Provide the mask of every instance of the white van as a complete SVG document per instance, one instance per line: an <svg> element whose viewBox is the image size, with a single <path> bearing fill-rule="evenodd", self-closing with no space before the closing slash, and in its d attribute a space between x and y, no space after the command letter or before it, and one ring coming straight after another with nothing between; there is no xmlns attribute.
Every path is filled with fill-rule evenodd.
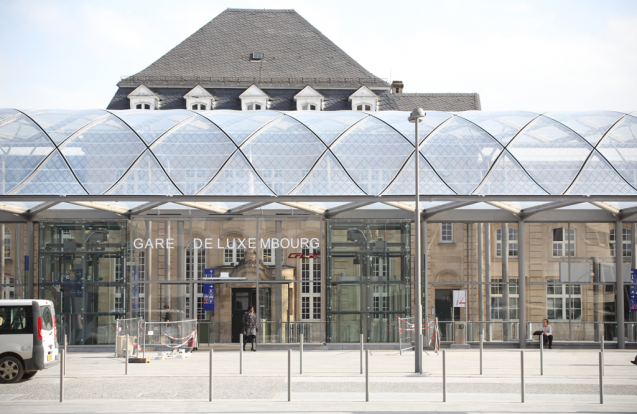
<svg viewBox="0 0 637 414"><path fill-rule="evenodd" d="M11 383L32 377L40 370L47 368L54 362L58 360L58 349L54 306L52 302L47 300L0 300L0 383Z"/></svg>

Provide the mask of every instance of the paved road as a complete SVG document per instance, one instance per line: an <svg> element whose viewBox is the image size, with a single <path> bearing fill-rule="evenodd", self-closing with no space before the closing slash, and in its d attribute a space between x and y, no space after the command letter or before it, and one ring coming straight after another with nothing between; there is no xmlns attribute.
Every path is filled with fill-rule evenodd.
<svg viewBox="0 0 637 414"><path fill-rule="evenodd" d="M237 351L214 351L214 403L208 402L208 351L197 351L188 359L154 360L149 364L129 364L129 376L124 376L124 360L111 354L71 353L67 361L67 374L65 380L65 403L59 404L59 367L43 371L30 380L0 386L0 405L3 413L55 413L90 412L111 413L134 412L311 412L387 412L391 411L488 412L534 412L553 413L576 412L637 412L637 367L628 362L634 357L634 351L607 351L605 355L605 405L599 405L597 352L553 350L545 353L545 376L539 376L539 351L526 351L526 404L520 404L520 352L513 350L485 350L484 375L479 375L478 351L447 351L448 403L442 403L441 356L434 354L425 355L425 374L413 374L413 352L401 356L395 351L373 351L370 357L370 403L364 402L364 376L360 375L359 353L355 351L305 351L303 373L299 374L299 353L293 353L292 402L287 402L287 351L244 353L244 374L239 376L239 356Z"/></svg>

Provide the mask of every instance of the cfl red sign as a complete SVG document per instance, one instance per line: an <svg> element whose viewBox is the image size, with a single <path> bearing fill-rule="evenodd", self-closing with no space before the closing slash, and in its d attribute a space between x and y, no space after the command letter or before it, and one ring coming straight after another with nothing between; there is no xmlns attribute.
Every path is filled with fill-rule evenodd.
<svg viewBox="0 0 637 414"><path fill-rule="evenodd" d="M319 257L319 253L312 253L308 254L298 253L290 253L288 257L290 259L299 259L297 258L304 259L314 259Z"/></svg>

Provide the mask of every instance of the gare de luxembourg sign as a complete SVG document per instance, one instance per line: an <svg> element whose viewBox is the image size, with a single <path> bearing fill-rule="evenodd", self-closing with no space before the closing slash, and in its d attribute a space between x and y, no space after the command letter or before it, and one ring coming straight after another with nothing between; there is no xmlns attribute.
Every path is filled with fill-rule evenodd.
<svg viewBox="0 0 637 414"><path fill-rule="evenodd" d="M221 239L217 239L215 244L213 238L193 238L193 245L194 249L247 249L256 249L256 238L240 238L226 239L225 246ZM264 239L260 238L260 248L265 249L290 248L297 249L301 248L316 249L320 247L319 238L272 238ZM175 249L175 238L162 238L148 239L138 238L134 240L133 244L136 249Z"/></svg>

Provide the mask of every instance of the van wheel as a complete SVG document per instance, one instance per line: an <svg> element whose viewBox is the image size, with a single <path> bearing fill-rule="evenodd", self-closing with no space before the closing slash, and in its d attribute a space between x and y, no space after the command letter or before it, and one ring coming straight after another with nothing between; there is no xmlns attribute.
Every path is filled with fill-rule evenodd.
<svg viewBox="0 0 637 414"><path fill-rule="evenodd" d="M12 356L7 356L0 359L0 383L13 383L21 380L24 374L24 369L21 362L16 358Z"/></svg>
<svg viewBox="0 0 637 414"><path fill-rule="evenodd" d="M24 372L23 377L22 375L22 380L26 380L31 378L35 376L36 375L38 371L27 371L29 372Z"/></svg>

